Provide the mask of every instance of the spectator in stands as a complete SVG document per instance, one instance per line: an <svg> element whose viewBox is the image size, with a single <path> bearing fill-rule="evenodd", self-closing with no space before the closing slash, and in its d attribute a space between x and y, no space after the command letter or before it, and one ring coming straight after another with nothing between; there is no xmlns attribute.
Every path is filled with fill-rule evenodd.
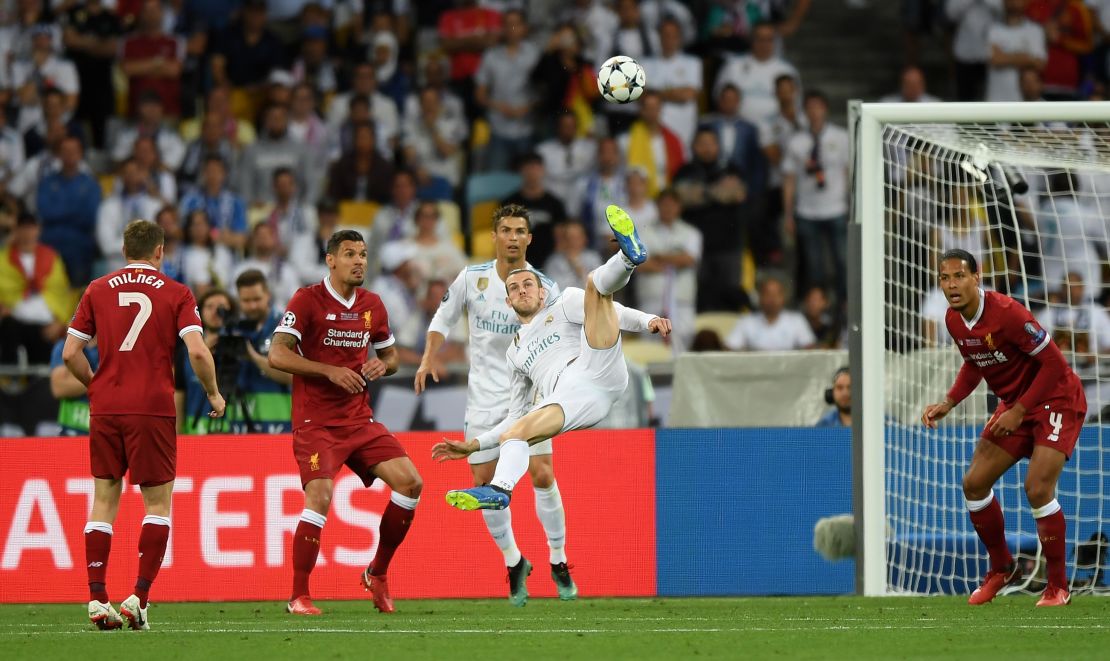
<svg viewBox="0 0 1110 661"><path fill-rule="evenodd" d="M123 253L123 229L132 221L138 219L153 221L157 213L163 205L159 198L150 194L147 188L149 181L133 158L129 158L121 164L119 171L122 186L100 202L96 220L96 236L101 256L106 260L108 270L121 269L126 263Z"/></svg>
<svg viewBox="0 0 1110 661"><path fill-rule="evenodd" d="M314 199L316 195L316 178L310 170L311 164L307 154L297 144L289 134L288 111L285 106L270 106L265 110L263 129L257 140L245 150L239 168L240 183L238 189L248 205L261 205L273 202L272 189L273 173L280 168L286 168L293 172L298 182L304 189L306 199Z"/></svg>
<svg viewBox="0 0 1110 661"><path fill-rule="evenodd" d="M1032 102L1036 102L1045 101L1043 82L1041 73L1037 69L1030 67L1021 69L1019 82L1021 97L1021 101Z"/></svg>
<svg viewBox="0 0 1110 661"><path fill-rule="evenodd" d="M282 319L282 312L273 307L272 298L265 275L259 270L250 269L242 272L236 279L236 289L241 321L238 330L246 340L245 347L248 359L241 362L238 385L240 395L254 400L251 415L254 425L252 431L271 433L277 431L288 430L290 403L287 397L276 398L266 396L276 394L289 395L292 375L270 367L267 356L272 335Z"/></svg>
<svg viewBox="0 0 1110 661"><path fill-rule="evenodd" d="M1099 250L1106 250L1106 228L1100 214L1082 191L1079 179L1070 170L1056 170L1047 175L1047 190L1043 193L1035 216L1036 230L1040 238L1040 246L1046 289L1051 292L1063 289L1068 270L1073 270L1081 274L1089 298L1093 299L1101 293L1103 282Z"/></svg>
<svg viewBox="0 0 1110 661"><path fill-rule="evenodd" d="M288 107L291 103L293 87L296 83L291 72L285 69L275 68L269 74L262 98L262 107L277 105Z"/></svg>
<svg viewBox="0 0 1110 661"><path fill-rule="evenodd" d="M398 170L393 176L391 184L390 202L379 210L373 219L368 238L368 258L367 273L372 277L377 275L380 268L381 248L385 243L396 242L412 237L416 233L415 216L418 205L416 194L417 186L414 174L407 170Z"/></svg>
<svg viewBox="0 0 1110 661"><path fill-rule="evenodd" d="M47 87L40 97L37 105L20 105L17 117L17 129L23 133L23 143L26 155L32 157L36 155L46 147L46 126L52 122L60 122L65 126L67 134L76 137L85 143L84 133L80 124L65 107L64 94L55 87Z"/></svg>
<svg viewBox="0 0 1110 661"><path fill-rule="evenodd" d="M397 146L400 129L400 119L397 106L391 99L377 90L377 81L374 66L368 62L357 63L352 73L352 86L350 92L339 94L332 99L328 110L327 122L333 132L337 132L350 120L357 122L371 119L374 123L378 149L384 158L392 162L394 152ZM364 97L368 105L369 117L355 116L354 110L351 106L354 99Z"/></svg>
<svg viewBox="0 0 1110 661"><path fill-rule="evenodd" d="M987 64L991 58L991 48L987 38L990 26L1001 18L1003 0L946 0L945 10L947 19L956 25L952 45L952 54L955 61L955 84L957 101L981 101L984 97L984 89L987 73Z"/></svg>
<svg viewBox="0 0 1110 661"><path fill-rule="evenodd" d="M316 205L318 227L315 234L302 234L295 237L289 247L288 258L289 266L295 270L302 285L306 286L320 283L329 273L325 260L327 243L331 235L337 230L339 221L338 206L330 198L325 198Z"/></svg>
<svg viewBox="0 0 1110 661"><path fill-rule="evenodd" d="M659 92L662 99L661 122L674 132L684 145L691 145L698 122L698 97L702 89L702 63L699 58L682 52L683 28L675 14L666 14L658 24L660 51L658 55L643 61L645 72L651 82L651 89Z"/></svg>
<svg viewBox="0 0 1110 661"><path fill-rule="evenodd" d="M245 272L254 269L262 272L270 286L274 305L283 309L300 285L296 272L286 261L283 255L283 250L271 223L261 222L253 227L248 245L247 256L236 266L233 277L237 278Z"/></svg>
<svg viewBox="0 0 1110 661"><path fill-rule="evenodd" d="M475 99L478 105L486 111L486 118L490 125L490 140L486 148L485 169L496 171L508 170L516 159L531 149L533 129L532 109L538 99L534 98L530 75L540 56L539 48L527 40L527 25L522 11L512 10L505 13L503 20L504 43L485 52L475 76Z"/></svg>
<svg viewBox="0 0 1110 661"><path fill-rule="evenodd" d="M170 278L185 285L184 270L184 248L182 244L183 230L177 208L171 204L163 207L154 215L154 222L162 228L164 233L163 256L161 271Z"/></svg>
<svg viewBox="0 0 1110 661"><path fill-rule="evenodd" d="M353 127L353 139L351 148L329 168L327 196L335 200L353 200L383 202L389 198L390 184L395 175L393 168L377 151L374 126L368 122L363 122Z"/></svg>
<svg viewBox="0 0 1110 661"><path fill-rule="evenodd" d="M592 62L582 54L581 39L572 25L565 23L552 32L545 50L531 75L532 80L539 86L535 109L538 117L537 127L542 135L560 137L560 123L564 114L571 113L576 119L576 137L591 134L594 116L592 107L600 95L596 82L596 70Z"/></svg>
<svg viewBox="0 0 1110 661"><path fill-rule="evenodd" d="M741 274L741 259L748 229L749 219L744 206L747 196L746 187L738 170L731 164L721 162L716 133L704 127L696 134L693 147L694 158L680 169L675 178L674 188L684 210L685 219L702 233L704 248L697 283L698 311L735 309L738 305Z"/></svg>
<svg viewBox="0 0 1110 661"><path fill-rule="evenodd" d="M36 195L36 206L42 222L42 241L56 250L64 260L70 281L77 286L83 286L91 280L93 262L96 256L96 216L101 197L101 190L98 182L88 173L83 161L83 150L79 139L68 137L61 142L59 153L60 169L45 176L38 184Z"/></svg>
<svg viewBox="0 0 1110 661"><path fill-rule="evenodd" d="M1047 55L1043 72L1044 87L1048 100L1076 100L1080 86L1083 82L1084 60L1094 49L1095 30L1091 13L1083 0L1029 0L1025 15L1043 28L1046 37Z"/></svg>
<svg viewBox="0 0 1110 661"><path fill-rule="evenodd" d="M52 345L63 335L76 305L65 269L57 252L40 241L40 228L35 216L21 212L0 260L0 363L17 364L22 350L29 364L44 365L49 363Z"/></svg>
<svg viewBox="0 0 1110 661"><path fill-rule="evenodd" d="M467 264L466 256L458 247L452 238L442 225L439 205L432 201L418 201L414 218L416 233L409 240L416 248L414 260L422 273L429 279L444 279L451 281Z"/></svg>
<svg viewBox="0 0 1110 661"><path fill-rule="evenodd" d="M328 31L324 26L310 25L304 28L301 41L300 56L292 63L291 72L295 83L308 85L322 94L326 95L335 93L338 86L336 72L327 54L327 45Z"/></svg>
<svg viewBox="0 0 1110 661"><path fill-rule="evenodd" d="M658 32L662 30L663 23L669 20L674 21L679 30L679 47L692 44L697 36L697 27L696 20L689 7L690 3L677 0L641 0L640 9L643 22L645 26ZM661 34L660 45L661 50L666 50Z"/></svg>
<svg viewBox="0 0 1110 661"><path fill-rule="evenodd" d="M627 169L625 190L626 196L621 204L635 220L637 227L642 228L653 226L658 222L659 214L655 201L648 193L648 173L641 167L635 166ZM595 228L595 233L603 236L608 225L607 221L602 217L599 224ZM606 248L600 251L607 256L617 250L616 246L608 239L605 243Z"/></svg>
<svg viewBox="0 0 1110 661"><path fill-rule="evenodd" d="M626 200L625 173L622 167L621 155L617 141L609 136L597 139L597 155L595 168L578 181L575 197L578 206L572 209L572 214L575 210L589 232L591 245L599 245L602 236L607 240L609 235L597 235L592 232L597 218L604 218L605 208L615 200Z"/></svg>
<svg viewBox="0 0 1110 661"><path fill-rule="evenodd" d="M7 113L0 111L0 192L7 190L8 184L22 169L26 160L23 138L18 131L8 125Z"/></svg>
<svg viewBox="0 0 1110 661"><path fill-rule="evenodd" d="M850 370L846 367L842 367L835 372L831 386L825 393L825 402L834 407L821 417L815 426L819 428L838 427L851 427L852 423L851 400L851 377Z"/></svg>
<svg viewBox="0 0 1110 661"><path fill-rule="evenodd" d="M46 90L52 88L57 89L63 93L63 106L67 119L77 108L80 89L80 81L73 62L55 55L54 28L44 23L31 27L31 49L28 57L11 60L11 85L16 91L18 103L22 106L36 106Z"/></svg>
<svg viewBox="0 0 1110 661"><path fill-rule="evenodd" d="M182 270L184 281L198 296L212 288L222 288L230 284L233 255L225 244L216 241L207 213L203 208L198 208L186 214L183 231L185 244L182 250Z"/></svg>
<svg viewBox="0 0 1110 661"><path fill-rule="evenodd" d="M169 169L175 171L180 167L185 155L185 145L177 132L164 123L164 108L162 98L153 89L149 89L139 97L136 121L134 125L123 130L112 147L111 157L117 162L121 162L131 154L136 140L142 137L153 139L162 163Z"/></svg>
<svg viewBox="0 0 1110 661"><path fill-rule="evenodd" d="M575 212L581 209L579 182L587 178L597 158L597 143L593 140L579 136L577 115L572 111L564 109L557 115L554 137L539 144L536 150L543 160L549 190L561 201L566 209Z"/></svg>
<svg viewBox="0 0 1110 661"><path fill-rule="evenodd" d="M1055 337L1064 333L1068 334L1070 339L1079 334L1087 334L1090 338L1089 346L1091 354L1110 355L1110 311L1093 299L1091 294L1085 290L1084 272L1068 271L1062 289L1052 296L1048 306L1037 314L1037 320L1048 334ZM1066 351L1073 349L1058 341L1061 348Z"/></svg>
<svg viewBox="0 0 1110 661"><path fill-rule="evenodd" d="M783 163L784 182L783 191L784 222L787 233L795 235L804 276L803 288L835 281L836 305L843 310L846 303L846 255L847 237L849 142L847 130L827 122L828 102L822 92L812 90L806 94L804 107L809 126L807 131L797 133L790 141ZM831 255L826 268L826 248Z"/></svg>
<svg viewBox="0 0 1110 661"><path fill-rule="evenodd" d="M449 88L450 74L450 61L442 51L433 51L424 55L422 86L408 94L403 105L403 123L409 127L420 120L421 111L420 93L423 89L433 89L438 95L442 112L450 121L467 125L467 118L463 100Z"/></svg>
<svg viewBox="0 0 1110 661"><path fill-rule="evenodd" d="M55 343L50 356L50 393L58 402L57 422L59 426L59 434L63 436L83 436L88 434L90 413L86 387L70 371L63 361L62 353L65 342L64 336ZM95 337L81 349L95 374L99 365L99 358Z"/></svg>
<svg viewBox="0 0 1110 661"><path fill-rule="evenodd" d="M215 86L241 89L251 95L258 96L272 68L279 67L286 61L286 52L283 45L266 25L266 0L245 0L242 4L239 20L229 26L221 33L213 37L210 64L212 80Z"/></svg>
<svg viewBox="0 0 1110 661"><path fill-rule="evenodd" d="M991 51L987 80L986 101L1016 101L1021 100L1019 78L1020 71L1025 68L1044 69L1048 54L1045 33L1042 27L1025 17L1026 0L1005 0L1003 19L992 24L987 33L987 40Z"/></svg>
<svg viewBox="0 0 1110 661"><path fill-rule="evenodd" d="M62 143L67 136L65 124L59 119L47 123L45 137L46 149L27 159L20 170L7 182L8 192L19 199L27 210L33 212L37 211L37 194L39 183L47 176L58 171L61 167L59 157Z"/></svg>
<svg viewBox="0 0 1110 661"><path fill-rule="evenodd" d="M703 250L702 232L682 219L682 209L679 197L673 189L664 189L656 200L659 212L658 223L642 228L641 233L646 245L652 246L648 260L637 269L636 306L640 310L671 319L675 329L671 339L678 353L691 346L695 332L698 270Z"/></svg>
<svg viewBox="0 0 1110 661"><path fill-rule="evenodd" d="M165 32L162 5L158 0L144 0L138 20L138 30L123 40L120 49L119 66L128 79L129 113L133 115L138 111L138 105L145 92L151 91L162 99L166 115L176 117L181 114L181 78L185 56L185 45L182 40Z"/></svg>
<svg viewBox="0 0 1110 661"><path fill-rule="evenodd" d="M795 67L775 54L775 27L769 23L760 23L753 27L751 53L730 58L719 71L714 87L714 96L726 85L731 83L740 90L744 100L742 111L744 118L760 126L766 126L772 122L779 110L779 102L776 96L776 79L786 74L796 81L801 80Z"/></svg>
<svg viewBox="0 0 1110 661"><path fill-rule="evenodd" d="M775 80L775 94L779 105L779 109L770 126L770 133L765 151L769 167L765 210L763 216L768 230L762 237L769 240L766 260L768 265L780 265L783 258L781 222L783 209L782 198L782 186L783 180L782 163L790 141L796 132L808 129L808 123L800 109L797 96L797 81L791 75L782 75Z"/></svg>
<svg viewBox="0 0 1110 661"><path fill-rule="evenodd" d="M882 97L879 101L887 103L921 103L938 102L940 99L926 92L926 83L924 73L919 67L910 65L904 68L901 73L899 91Z"/></svg>
<svg viewBox="0 0 1110 661"><path fill-rule="evenodd" d="M496 46L500 41L502 30L502 17L498 11L478 6L477 0L455 0L456 8L444 11L438 19L438 34L441 47L451 58L451 80L465 105L468 117L476 116L476 107L474 103L474 79L485 51Z"/></svg>
<svg viewBox="0 0 1110 661"><path fill-rule="evenodd" d="M105 132L107 120L114 112L114 101L112 71L119 48L119 38L122 33L122 26L115 12L102 0L90 0L83 3L72 3L62 20L63 28L63 40L66 50L66 55L75 65L79 81L83 81L79 95L76 118L89 123L91 130L92 146L99 150L105 147Z"/></svg>
<svg viewBox="0 0 1110 661"><path fill-rule="evenodd" d="M179 128L183 140L191 142L201 135L205 121L212 117L220 128L219 132L224 141L230 144L236 153L245 146L253 142L257 138L253 122L238 118L233 114L231 101L232 89L227 86L216 85L209 90L205 99L203 117L184 120Z"/></svg>
<svg viewBox="0 0 1110 661"><path fill-rule="evenodd" d="M624 164L629 167L639 166L645 169L648 174L648 194L653 197L661 190L669 185L676 173L685 161L686 148L679 137L661 122L662 96L649 88L645 91L640 100L640 116L631 126L628 132L618 137L618 143L624 158Z"/></svg>
<svg viewBox="0 0 1110 661"><path fill-rule="evenodd" d="M331 145L331 139L328 127L316 112L317 100L316 90L310 85L302 82L293 87L291 98L289 128L289 136L308 153L312 164L311 169L316 172L325 172L328 152Z"/></svg>
<svg viewBox="0 0 1110 661"><path fill-rule="evenodd" d="M573 0L573 3L559 3L563 5L559 20L570 25L577 34L583 39L582 54L590 63L593 68L599 67L608 56L603 49L608 49L608 41L618 28L619 20L614 12L600 0Z"/></svg>
<svg viewBox="0 0 1110 661"><path fill-rule="evenodd" d="M609 58L618 55L626 55L641 62L660 53L659 36L657 31L646 26L643 20L638 0L618 0L614 6L618 21L616 28L603 36L598 49L598 66ZM625 104L606 104L602 106L608 120L609 135L616 136L625 132L637 117L642 101ZM652 90L650 84L647 89Z"/></svg>
<svg viewBox="0 0 1110 661"><path fill-rule="evenodd" d="M529 260L535 264L544 264L554 249L554 225L567 217L566 210L561 201L547 189L546 174L542 158L533 152L525 155L519 161L518 169L521 177L521 187L502 200L501 205L518 204L528 209L532 234L532 242L528 248Z"/></svg>
<svg viewBox="0 0 1110 661"><path fill-rule="evenodd" d="M409 365L419 365L422 357L423 341L429 319L425 319L418 302L425 286L424 276L414 260L417 249L414 244L402 241L385 243L380 250L382 272L371 282L370 289L379 295L389 314L389 324L396 340L396 345L401 363Z"/></svg>
<svg viewBox="0 0 1110 661"><path fill-rule="evenodd" d="M449 114L443 106L443 97L436 89L424 88L418 92L419 102L419 113L413 121L406 121L403 137L403 157L406 167L415 171L422 170L429 176L441 177L456 189L462 182L462 173L465 160L464 151L468 130L464 117Z"/></svg>
<svg viewBox="0 0 1110 661"><path fill-rule="evenodd" d="M725 341L725 346L734 351L784 351L813 348L816 340L804 316L798 312L785 309L786 296L783 282L776 277L766 277L759 283L759 311L750 313L741 317Z"/></svg>
<svg viewBox="0 0 1110 661"><path fill-rule="evenodd" d="M397 38L392 32L383 30L374 33L369 48L369 55L374 64L379 90L396 104L398 109L402 108L411 87L410 77L403 67L399 66L400 46Z"/></svg>
<svg viewBox="0 0 1110 661"><path fill-rule="evenodd" d="M554 230L554 253L543 263L543 272L558 284L560 289L564 290L568 287L586 288L586 275L601 265L602 259L598 253L588 247L587 231L582 223L575 219L567 219L556 224Z"/></svg>
<svg viewBox="0 0 1110 661"><path fill-rule="evenodd" d="M840 342L841 329L834 314L825 288L821 286L813 286L806 291L801 302L801 311L817 341L817 347L829 349L836 348Z"/></svg>
<svg viewBox="0 0 1110 661"><path fill-rule="evenodd" d="M248 229L247 224L246 205L243 199L227 188L228 175L226 163L222 157L212 153L205 159L202 172L201 185L188 193L181 199L180 210L182 216L187 216L196 209L204 209L218 242L226 246L236 254L241 253L246 243Z"/></svg>
<svg viewBox="0 0 1110 661"><path fill-rule="evenodd" d="M209 159L218 159L224 164L224 183L236 180L233 168L239 157L239 151L226 136L223 129L224 122L218 114L207 113L202 120L200 135L187 146L181 166L177 173L179 189L188 193L204 186L204 170Z"/></svg>
<svg viewBox="0 0 1110 661"><path fill-rule="evenodd" d="M701 125L711 129L717 137L722 159L736 168L746 185L753 218L757 220L750 229L751 249L757 263L761 265L773 263L775 254L781 252L781 240L777 216L772 217L767 212L768 157L764 150L765 145L770 139L770 132L743 118L741 111L741 92L735 85L727 84L720 89L717 99L717 113L705 118Z"/></svg>
<svg viewBox="0 0 1110 661"><path fill-rule="evenodd" d="M154 139L150 137L138 137L135 142L131 154L150 181L147 187L149 193L160 198L164 204L172 204L177 198L176 177L163 164ZM118 180L114 186L119 187Z"/></svg>
<svg viewBox="0 0 1110 661"><path fill-rule="evenodd" d="M300 193L296 178L293 172L287 168L277 168L272 175L273 196L274 201L272 205L262 211L260 223L271 226L277 246L277 253L284 257L290 244L298 236L315 234L318 224L315 208Z"/></svg>

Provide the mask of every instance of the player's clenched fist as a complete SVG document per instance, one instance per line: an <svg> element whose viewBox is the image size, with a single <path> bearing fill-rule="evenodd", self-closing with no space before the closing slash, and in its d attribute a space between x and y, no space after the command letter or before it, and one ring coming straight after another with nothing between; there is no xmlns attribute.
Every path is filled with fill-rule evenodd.
<svg viewBox="0 0 1110 661"><path fill-rule="evenodd" d="M365 383L363 377L349 368L337 366L333 366L328 370L327 377L332 383L339 386L349 393L353 394L363 391Z"/></svg>
<svg viewBox="0 0 1110 661"><path fill-rule="evenodd" d="M653 334L659 334L663 337L668 337L672 329L671 321L666 318L656 317L649 322L647 328Z"/></svg>
<svg viewBox="0 0 1110 661"><path fill-rule="evenodd" d="M208 415L212 418L219 418L223 416L225 412L226 404L224 399L220 393L216 392L208 396L209 403L212 409Z"/></svg>
<svg viewBox="0 0 1110 661"><path fill-rule="evenodd" d="M946 401L926 406L921 419L924 426L931 429L936 429L936 421L944 418L951 410L953 406L950 402Z"/></svg>

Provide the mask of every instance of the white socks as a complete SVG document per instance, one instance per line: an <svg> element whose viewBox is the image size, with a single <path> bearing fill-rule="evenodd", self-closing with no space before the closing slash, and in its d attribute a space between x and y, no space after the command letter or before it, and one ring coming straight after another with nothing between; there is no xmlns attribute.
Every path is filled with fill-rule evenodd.
<svg viewBox="0 0 1110 661"><path fill-rule="evenodd" d="M305 508L302 512L299 520L308 523L322 529L325 526L327 517L324 515L309 509Z"/></svg>
<svg viewBox="0 0 1110 661"><path fill-rule="evenodd" d="M550 564L556 564L563 563L567 561L565 550L566 530L565 513L557 483L553 483L551 487L544 489L535 487L535 504L537 515L544 529L548 542L550 553Z"/></svg>
<svg viewBox="0 0 1110 661"><path fill-rule="evenodd" d="M415 498L405 496L396 492L392 492L390 498L391 502L401 508L411 511L415 509L419 502L419 497Z"/></svg>
<svg viewBox="0 0 1110 661"><path fill-rule="evenodd" d="M1032 515L1034 519L1040 519L1051 515L1061 510L1061 506L1059 505L1058 500L1054 498L1053 500L1041 507L1032 509Z"/></svg>
<svg viewBox="0 0 1110 661"><path fill-rule="evenodd" d="M515 566L521 560L521 554L516 544L514 535L511 525L511 509L503 510L481 510L487 527L493 539L504 555L505 563L507 567Z"/></svg>
<svg viewBox="0 0 1110 661"><path fill-rule="evenodd" d="M621 289L628 284L632 272L635 268L623 253L618 252L591 273L593 284L600 294L608 296Z"/></svg>
<svg viewBox="0 0 1110 661"><path fill-rule="evenodd" d="M982 510L989 506L994 497L994 493L992 488L987 497L981 500L969 500L965 497L966 506L969 512L977 512Z"/></svg>
<svg viewBox="0 0 1110 661"><path fill-rule="evenodd" d="M500 452L494 476L491 485L511 492L519 481L527 472L529 464L529 447L527 441L516 439L506 441L500 447Z"/></svg>

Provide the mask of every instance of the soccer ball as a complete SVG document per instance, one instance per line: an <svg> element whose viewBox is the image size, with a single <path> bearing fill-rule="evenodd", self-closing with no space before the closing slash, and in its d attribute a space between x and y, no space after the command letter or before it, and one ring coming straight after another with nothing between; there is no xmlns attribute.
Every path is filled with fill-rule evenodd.
<svg viewBox="0 0 1110 661"><path fill-rule="evenodd" d="M646 75L642 66L631 57L620 55L611 58L604 62L598 71L597 82L599 90L605 100L612 103L624 104L636 101L642 95L646 81Z"/></svg>

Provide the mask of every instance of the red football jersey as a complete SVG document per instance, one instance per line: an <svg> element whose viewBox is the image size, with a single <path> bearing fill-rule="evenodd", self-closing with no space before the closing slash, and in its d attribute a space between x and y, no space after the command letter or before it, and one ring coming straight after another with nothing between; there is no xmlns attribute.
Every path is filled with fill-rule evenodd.
<svg viewBox="0 0 1110 661"><path fill-rule="evenodd" d="M89 388L90 411L91 415L110 415L131 414L175 417L173 364L177 339L192 331L201 332L200 318L194 298L189 288L170 279L148 264L136 263L97 279L87 286L67 333L87 341L97 337L100 363Z"/></svg>
<svg viewBox="0 0 1110 661"><path fill-rule="evenodd" d="M389 327L386 309L378 295L358 287L351 299L344 300L326 277L321 284L301 288L293 296L279 325L274 332L291 334L298 339L300 355L310 360L330 365L346 367L358 373L369 356L369 348L382 349L393 345L395 341ZM352 395L325 378L313 378L293 375L292 425L294 429L310 426L344 426L367 423L374 415L366 391Z"/></svg>
<svg viewBox="0 0 1110 661"><path fill-rule="evenodd" d="M1052 343L1052 339L1025 307L1010 297L997 292L980 290L980 307L974 318L967 322L957 310L949 308L945 319L947 328L966 362L974 366L986 381L990 389L1008 406L1013 405L1029 388L1040 368L1034 357ZM1068 368L1064 378L1049 398L1059 398L1081 402L1084 396L1080 381L1072 369Z"/></svg>

